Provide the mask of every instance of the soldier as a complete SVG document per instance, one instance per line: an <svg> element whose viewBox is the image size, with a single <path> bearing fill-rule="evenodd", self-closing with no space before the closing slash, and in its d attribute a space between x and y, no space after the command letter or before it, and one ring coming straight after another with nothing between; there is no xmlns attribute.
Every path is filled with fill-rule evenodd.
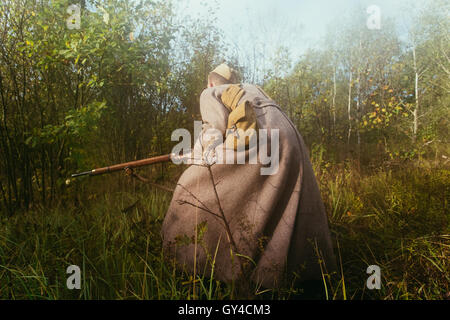
<svg viewBox="0 0 450 320"><path fill-rule="evenodd" d="M250 143L255 130L257 135L268 132L267 145L272 157L276 152L280 164L276 171L264 175L262 170L271 164L263 163L228 164L206 161L199 165L190 165L180 177L163 224L162 233L165 252L187 270L201 275L212 276L225 282L242 278L250 279L257 285L268 288L275 288L297 280L303 281L321 279L323 273L335 270L335 264L327 217L306 147L301 136L294 125L276 103L260 87L249 84L239 84L237 72L223 63L208 75L208 87L200 96L200 110L203 122L203 127L196 144L209 154L212 146L216 154L226 149L234 149L238 155L243 154L247 160L254 146ZM218 144L204 137L210 128L220 132L225 142ZM248 134L243 140L237 129Z"/></svg>

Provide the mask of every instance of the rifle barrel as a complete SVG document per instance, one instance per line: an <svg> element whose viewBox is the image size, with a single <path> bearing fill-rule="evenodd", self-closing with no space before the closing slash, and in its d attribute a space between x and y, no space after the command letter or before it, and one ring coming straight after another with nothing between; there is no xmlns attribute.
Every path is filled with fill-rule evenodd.
<svg viewBox="0 0 450 320"><path fill-rule="evenodd" d="M80 173L76 173L71 175L72 178L86 175L90 175L92 173L92 169L91 171L82 172Z"/></svg>
<svg viewBox="0 0 450 320"><path fill-rule="evenodd" d="M157 163L168 162L171 160L171 154L164 155L141 160L133 161L106 167L95 169L88 171L80 173L72 174L72 177L77 177L81 176L86 175L94 176L117 171L122 170L126 168L134 168Z"/></svg>

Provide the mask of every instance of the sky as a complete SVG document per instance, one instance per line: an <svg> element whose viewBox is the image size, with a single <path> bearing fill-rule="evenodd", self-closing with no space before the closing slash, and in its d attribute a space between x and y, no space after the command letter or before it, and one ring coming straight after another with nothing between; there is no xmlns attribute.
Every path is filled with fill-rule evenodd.
<svg viewBox="0 0 450 320"><path fill-rule="evenodd" d="M245 37L258 37L266 39L268 43L275 43L289 47L294 57L300 54L308 48L316 46L326 33L327 27L333 22L351 14L358 6L364 11L371 5L377 5L380 9L381 19L392 17L400 21L403 26L412 22L406 13L405 9L422 2L431 0L291 0L224 0L220 1L212 0L185 0L181 1L184 12L193 16L204 16L208 11L208 6L214 6L218 7L217 25L223 29L226 39L240 43L246 42ZM258 35L253 34L251 30L260 30Z"/></svg>

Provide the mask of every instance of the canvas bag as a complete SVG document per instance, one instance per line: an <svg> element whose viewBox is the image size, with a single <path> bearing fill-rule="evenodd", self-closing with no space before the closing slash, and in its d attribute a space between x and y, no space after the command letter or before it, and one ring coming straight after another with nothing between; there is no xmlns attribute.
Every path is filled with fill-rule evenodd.
<svg viewBox="0 0 450 320"><path fill-rule="evenodd" d="M248 148L250 140L257 138L257 129L256 114L250 101L246 100L238 104L245 92L239 84L232 84L223 92L221 98L222 102L230 112L228 118L225 144L228 149L240 150Z"/></svg>

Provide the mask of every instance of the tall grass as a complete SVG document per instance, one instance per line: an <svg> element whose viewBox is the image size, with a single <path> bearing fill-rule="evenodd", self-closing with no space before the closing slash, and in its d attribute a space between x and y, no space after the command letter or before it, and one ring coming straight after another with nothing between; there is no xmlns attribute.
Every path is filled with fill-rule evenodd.
<svg viewBox="0 0 450 320"><path fill-rule="evenodd" d="M330 217L330 225L335 239L339 242L343 273L339 280L347 285L347 294L352 298L402 299L448 299L450 278L449 259L450 248L449 215L448 201L450 196L449 182L450 174L449 169L431 169L417 168L412 165L404 168L377 170L369 174L361 174L347 166L322 171L320 178L321 189ZM364 284L368 276L365 271L369 265L377 265L381 267L382 281L382 290L368 290ZM336 298L344 298L345 293L343 286Z"/></svg>
<svg viewBox="0 0 450 320"><path fill-rule="evenodd" d="M162 254L160 228L171 197L170 193L142 186L131 192L100 192L78 204L61 206L50 210L36 209L8 218L4 214L0 221L0 298L5 299L233 299L244 297L230 284L224 284L213 279L178 271L173 264L168 263ZM448 169L427 169L411 167L398 169L386 169L365 173L356 172L351 165L333 166L321 165L318 177L324 201L327 208L340 269L338 273L324 278L328 299L445 299L450 291L449 253L450 241L448 204L450 174ZM254 287L253 297L285 299L302 296L296 288L282 288L277 292ZM82 273L82 290L68 290L66 286L66 268L73 264L80 266ZM373 264L381 266L382 290L368 290L365 285L367 277L366 267Z"/></svg>

